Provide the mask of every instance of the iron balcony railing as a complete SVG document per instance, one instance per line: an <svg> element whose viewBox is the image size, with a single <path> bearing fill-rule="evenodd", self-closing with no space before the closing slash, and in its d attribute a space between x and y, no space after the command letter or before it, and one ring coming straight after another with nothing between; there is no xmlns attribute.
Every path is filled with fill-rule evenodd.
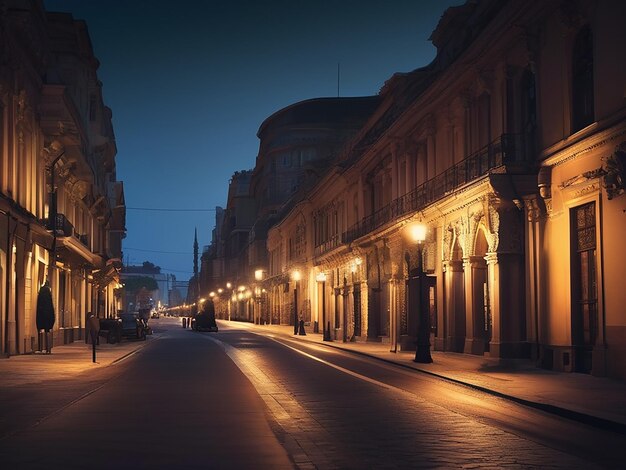
<svg viewBox="0 0 626 470"><path fill-rule="evenodd" d="M487 174L495 168L508 165L517 166L526 163L522 135L510 134L503 134L497 139L478 151L442 173L424 183L409 193L394 200L390 203L361 220L342 234L342 243L349 243L379 228L392 220L409 213L419 211L465 185Z"/></svg>
<svg viewBox="0 0 626 470"><path fill-rule="evenodd" d="M337 234L331 237L315 247L314 252L314 256L318 256L331 250L339 246L342 242L342 238Z"/></svg>
<svg viewBox="0 0 626 470"><path fill-rule="evenodd" d="M89 247L89 235L87 234L80 234L75 232L74 235L85 247Z"/></svg>
<svg viewBox="0 0 626 470"><path fill-rule="evenodd" d="M62 236L69 237L73 235L74 230L73 226L69 221L64 214L57 213L54 218L46 220L46 225L47 229L56 232L56 236Z"/></svg>

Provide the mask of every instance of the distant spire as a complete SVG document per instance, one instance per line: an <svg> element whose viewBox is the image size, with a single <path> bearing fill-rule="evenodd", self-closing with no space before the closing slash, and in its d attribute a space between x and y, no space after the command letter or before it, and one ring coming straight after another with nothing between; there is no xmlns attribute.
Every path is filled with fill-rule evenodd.
<svg viewBox="0 0 626 470"><path fill-rule="evenodd" d="M197 236L197 228L195 228L194 235L194 243L193 248L194 252L193 267L193 273L197 280L198 276L198 249L199 251Z"/></svg>

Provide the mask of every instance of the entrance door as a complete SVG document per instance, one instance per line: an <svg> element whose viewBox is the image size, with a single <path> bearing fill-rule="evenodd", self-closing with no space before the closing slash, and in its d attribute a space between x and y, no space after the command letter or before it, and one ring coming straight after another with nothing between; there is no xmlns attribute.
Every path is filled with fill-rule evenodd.
<svg viewBox="0 0 626 470"><path fill-rule="evenodd" d="M361 287L360 283L354 284L353 294L354 316L354 336L360 337L362 333L361 321L362 323L361 304Z"/></svg>
<svg viewBox="0 0 626 470"><path fill-rule="evenodd" d="M572 209L571 215L573 240L572 247L572 342L574 349L574 368L577 372L590 373L592 365L592 351L597 339L598 331L597 288L596 257L596 224L595 203L593 202Z"/></svg>

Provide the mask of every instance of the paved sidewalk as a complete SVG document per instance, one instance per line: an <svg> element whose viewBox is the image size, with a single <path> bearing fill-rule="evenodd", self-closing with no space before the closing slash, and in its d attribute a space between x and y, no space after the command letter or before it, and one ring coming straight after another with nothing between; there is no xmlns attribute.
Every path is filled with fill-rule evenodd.
<svg viewBox="0 0 626 470"><path fill-rule="evenodd" d="M96 363L93 362L92 345L81 341L53 347L52 354L37 353L22 355L16 355L9 358L0 359L0 388L25 385L31 385L45 382L51 379L63 379L73 377L82 372L108 366L134 353L155 339L154 336L145 341L124 340L120 343L112 344L101 343L96 350Z"/></svg>
<svg viewBox="0 0 626 470"><path fill-rule="evenodd" d="M545 370L535 367L531 361L515 361L507 365L500 364L499 359L472 355L433 351L433 364L420 364L413 362L414 352L390 353L390 345L381 343L344 343L340 341L324 342L329 346L359 353L437 376L537 408L585 423L626 434L626 382L576 373L563 373ZM323 342L321 333L317 334L307 331L307 336L293 336L293 326L261 325L233 322L222 322L226 325L245 327L299 340L319 343Z"/></svg>

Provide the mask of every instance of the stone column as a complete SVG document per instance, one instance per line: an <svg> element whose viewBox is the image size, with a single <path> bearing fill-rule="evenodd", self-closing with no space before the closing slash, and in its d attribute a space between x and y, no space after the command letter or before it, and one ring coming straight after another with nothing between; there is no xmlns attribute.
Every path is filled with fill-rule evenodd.
<svg viewBox="0 0 626 470"><path fill-rule="evenodd" d="M450 351L460 352L464 352L465 328L465 310L463 261L449 261L445 273L445 294L446 300L445 304L447 323L447 328L446 349Z"/></svg>
<svg viewBox="0 0 626 470"><path fill-rule="evenodd" d="M389 333L390 345L390 352L398 352L399 330L399 311L397 307L397 294L398 280L392 277L389 282L389 300L390 306L389 310L390 318L390 329Z"/></svg>
<svg viewBox="0 0 626 470"><path fill-rule="evenodd" d="M427 166L428 174L425 180L431 179L436 176L438 172L436 166L436 141L435 143L436 128L433 116L431 116L428 120L426 131L427 131L427 139L426 150Z"/></svg>
<svg viewBox="0 0 626 470"><path fill-rule="evenodd" d="M484 292L483 284L486 280L486 268L484 258L475 256L463 259L464 270L465 292L465 312L466 324L464 353L480 355L484 353L485 349L485 335Z"/></svg>
<svg viewBox="0 0 626 470"><path fill-rule="evenodd" d="M391 192L391 199L394 200L399 197L399 179L400 175L399 173L398 150L398 144L393 144L391 151L392 162L391 163L391 183L392 187Z"/></svg>
<svg viewBox="0 0 626 470"><path fill-rule="evenodd" d="M524 270L522 255L515 253L488 253L486 257L488 269L489 299L492 327L492 336L490 344L490 356L505 358L519 358L528 357L528 344L526 340L525 295Z"/></svg>

